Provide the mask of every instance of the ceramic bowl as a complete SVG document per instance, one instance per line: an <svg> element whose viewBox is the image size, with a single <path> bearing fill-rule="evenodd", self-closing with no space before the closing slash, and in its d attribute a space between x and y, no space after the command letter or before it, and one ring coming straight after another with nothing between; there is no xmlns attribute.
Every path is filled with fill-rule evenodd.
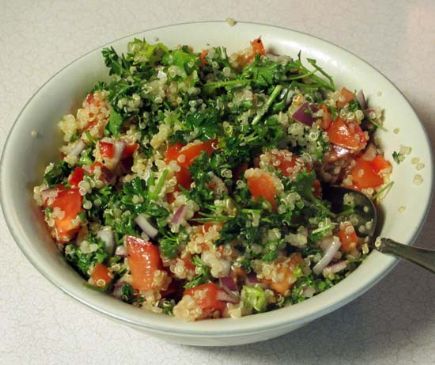
<svg viewBox="0 0 435 365"><path fill-rule="evenodd" d="M3 152L1 164L1 192L2 206L8 226L19 247L39 272L65 293L99 313L135 328L177 343L206 346L234 345L266 340L291 331L346 304L363 293L384 277L396 262L395 258L374 252L347 278L332 288L302 303L265 313L234 319L205 320L191 323L141 310L84 286L83 280L62 258L47 232L38 209L32 198L32 187L41 180L44 166L51 160L56 159L61 140L56 123L66 113L73 112L96 81L107 78L101 50L97 49L74 61L56 74L42 86L23 108L10 133ZM387 157L401 145L412 146L412 153L401 165L394 164L393 177L394 185L382 204L385 216L381 235L412 245L421 228L429 205L432 183L432 166L429 142L422 125L408 102L392 83L370 65L347 51L332 44L309 35L286 29L265 25L242 23L231 26L224 22L203 22L167 26L132 35L110 43L119 52L125 52L128 41L135 37L144 37L151 42L158 40L170 46L189 44L197 50L212 46L225 46L230 52L246 48L250 40L260 36L268 49L276 53L294 56L301 50L303 58L315 58L320 66L333 76L337 85L345 85L351 89L363 89L371 104L385 108L385 130L378 133ZM424 182L418 186L413 183L416 172L410 161L412 157L419 157L427 166L419 172ZM407 207L402 213L400 207Z"/></svg>

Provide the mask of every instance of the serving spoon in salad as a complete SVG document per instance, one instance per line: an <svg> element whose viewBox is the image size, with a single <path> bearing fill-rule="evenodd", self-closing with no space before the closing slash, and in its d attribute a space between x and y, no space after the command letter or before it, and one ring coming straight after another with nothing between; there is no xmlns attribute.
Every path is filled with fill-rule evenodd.
<svg viewBox="0 0 435 365"><path fill-rule="evenodd" d="M369 244L380 252L393 255L409 261L418 265L434 273L435 273L435 250L431 250L405 245L388 238L381 238L375 239L379 223L379 213L377 208L373 201L364 194L355 190L338 186L325 186L323 190L323 197L331 203L331 209L334 213L345 216L350 215L355 224L355 229L359 237L368 237Z"/></svg>

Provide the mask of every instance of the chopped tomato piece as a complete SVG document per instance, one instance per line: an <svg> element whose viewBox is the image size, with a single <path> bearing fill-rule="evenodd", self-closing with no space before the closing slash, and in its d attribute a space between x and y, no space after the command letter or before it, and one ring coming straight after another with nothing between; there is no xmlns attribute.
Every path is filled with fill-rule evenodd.
<svg viewBox="0 0 435 365"><path fill-rule="evenodd" d="M175 173L177 180L179 186L180 184L183 188L188 189L189 189L192 182L191 174L190 173L188 169L189 168L181 167L179 171Z"/></svg>
<svg viewBox="0 0 435 365"><path fill-rule="evenodd" d="M260 55L261 56L266 54L266 52L262 41L260 37L251 41L251 49L243 52L240 52L237 56L237 62L239 66L244 67L255 59L256 55Z"/></svg>
<svg viewBox="0 0 435 365"><path fill-rule="evenodd" d="M207 64L206 56L208 55L208 51L206 50L202 50L202 51L199 57L201 65L204 66Z"/></svg>
<svg viewBox="0 0 435 365"><path fill-rule="evenodd" d="M289 177L295 177L295 173L296 174L301 171L311 171L311 167L309 163L306 163L303 159L287 150L281 150L277 151L272 151L271 153L274 157L273 164L276 168L280 170L283 175ZM316 196L321 197L321 188L319 180L315 180L313 183L313 191Z"/></svg>
<svg viewBox="0 0 435 365"><path fill-rule="evenodd" d="M210 140L198 143L189 144L183 147L180 151L178 158L178 162L181 166L189 168L193 162L204 150L210 156L214 150L213 145L215 142L214 140ZM184 158L181 162L180 160L181 155L186 157Z"/></svg>
<svg viewBox="0 0 435 365"><path fill-rule="evenodd" d="M139 145L137 143L133 143L131 144L125 145L124 149L123 149L121 158L126 158L132 155L138 149Z"/></svg>
<svg viewBox="0 0 435 365"><path fill-rule="evenodd" d="M99 142L99 146L100 152L102 157L111 159L112 158L115 156L115 148L114 144L110 142L101 141Z"/></svg>
<svg viewBox="0 0 435 365"><path fill-rule="evenodd" d="M89 167L89 171L92 173L94 173L97 168L101 168L105 167L101 162L97 161L95 162L93 162Z"/></svg>
<svg viewBox="0 0 435 365"><path fill-rule="evenodd" d="M340 90L340 92L339 99L338 99L336 104L338 108L342 108L351 101L355 98L355 94L349 90L344 87Z"/></svg>
<svg viewBox="0 0 435 365"><path fill-rule="evenodd" d="M231 276L234 277L235 279L242 278L240 279L245 279L248 275L244 269L240 267L235 267L232 269ZM251 274L256 276L256 275L255 273Z"/></svg>
<svg viewBox="0 0 435 365"><path fill-rule="evenodd" d="M322 119L320 123L320 127L325 130L327 130L329 127L331 123L332 119L331 112L330 114L329 110L325 104L321 104L319 107L323 112Z"/></svg>
<svg viewBox="0 0 435 365"><path fill-rule="evenodd" d="M286 153L287 152L278 151L278 153L273 153L278 161L279 161L279 165L277 167L282 173L285 176L290 176L292 175L292 171L296 164L297 160L296 156L292 154L290 158Z"/></svg>
<svg viewBox="0 0 435 365"><path fill-rule="evenodd" d="M315 179L313 183L313 193L317 198L321 198L322 196L322 187L320 181L321 180Z"/></svg>
<svg viewBox="0 0 435 365"><path fill-rule="evenodd" d="M135 289L144 291L152 289L159 289L154 282L154 273L162 268L162 263L158 247L149 242L145 241L142 239L132 236L126 236L126 244L128 256L128 261L132 277L132 285Z"/></svg>
<svg viewBox="0 0 435 365"><path fill-rule="evenodd" d="M114 175L113 174L104 164L98 161L96 161L89 166L89 172L92 174L96 174L96 172L99 168L99 172L98 179L106 183L108 183L112 180Z"/></svg>
<svg viewBox="0 0 435 365"><path fill-rule="evenodd" d="M247 177L247 185L250 192L253 198L263 198L271 204L274 210L276 207L276 199L277 191L272 176L268 173L259 169L254 169L253 173L249 174Z"/></svg>
<svg viewBox="0 0 435 365"><path fill-rule="evenodd" d="M285 294L290 287L288 280L284 280L288 278L287 271L283 269L279 271L279 273L284 275L283 277L284 279L278 282L274 282L270 280L266 280L266 281L270 286L273 290L283 295L285 295Z"/></svg>
<svg viewBox="0 0 435 365"><path fill-rule="evenodd" d="M126 148L126 143L120 139L115 141L98 141L100 154L104 165L111 170L114 170L118 166L122 159L124 149ZM134 147L131 147L130 152L131 152Z"/></svg>
<svg viewBox="0 0 435 365"><path fill-rule="evenodd" d="M358 241L358 236L357 236L354 228L351 223L347 223L349 224L343 224L341 228L338 233L338 236L341 242L341 245L340 250L346 253L350 253L351 252L356 248Z"/></svg>
<svg viewBox="0 0 435 365"><path fill-rule="evenodd" d="M222 227L222 223L218 222L207 222L202 225L202 229L203 233L207 233L211 228L216 227L218 229L220 229Z"/></svg>
<svg viewBox="0 0 435 365"><path fill-rule="evenodd" d="M196 266L193 263L190 254L182 259L184 263L184 265L187 271L195 272L195 270Z"/></svg>
<svg viewBox="0 0 435 365"><path fill-rule="evenodd" d="M94 100L94 95L93 93L89 93L86 97L86 101L88 104L92 104Z"/></svg>
<svg viewBox="0 0 435 365"><path fill-rule="evenodd" d="M202 310L202 317L204 318L209 316L216 311L222 312L225 308L225 302L218 300L218 293L220 289L216 284L212 283L207 283L195 287L190 289L185 290L184 294L192 296Z"/></svg>
<svg viewBox="0 0 435 365"><path fill-rule="evenodd" d="M382 177L380 176L371 163L371 162L367 161L360 157L355 160L355 164L351 172L352 179L354 186L358 189L375 188L383 184L384 181Z"/></svg>
<svg viewBox="0 0 435 365"><path fill-rule="evenodd" d="M283 149L281 150L274 150L267 152L260 156L261 163L258 165L262 166L265 165L272 166L277 169L285 176L294 178L301 171L311 171L311 165L299 156L287 150Z"/></svg>
<svg viewBox="0 0 435 365"><path fill-rule="evenodd" d="M69 184L73 187L77 187L79 183L83 180L85 171L84 170L82 167L76 167L72 172L68 180Z"/></svg>
<svg viewBox="0 0 435 365"><path fill-rule="evenodd" d="M296 269L301 267L304 262L300 253L295 253L290 256L290 258L279 264L278 271L282 280L276 281L268 280L267 282L273 290L283 295L285 295L287 292L293 285L296 282L297 278L294 273Z"/></svg>
<svg viewBox="0 0 435 365"><path fill-rule="evenodd" d="M198 143L192 143L184 146L179 143L169 146L165 154L165 159L166 163L168 163L175 160L180 167L180 171L176 172L176 176L178 184L182 186L186 189L190 188L191 181L191 176L189 170L189 168L193 162L203 151L210 155L211 155L214 150L213 145L215 142L214 140L211 140Z"/></svg>
<svg viewBox="0 0 435 365"><path fill-rule="evenodd" d="M391 166L390 162L386 160L383 156L379 155L376 155L374 159L371 161L370 162L374 170L378 173L382 171L390 168Z"/></svg>
<svg viewBox="0 0 435 365"><path fill-rule="evenodd" d="M327 131L328 136L330 142L336 145L346 148L355 152L364 149L367 143L367 139L366 135L358 124L354 122L346 122L339 118L331 123Z"/></svg>
<svg viewBox="0 0 435 365"><path fill-rule="evenodd" d="M82 197L77 188L66 189L63 187L59 187L58 190L57 195L53 200L48 202L46 206L53 208L54 230L54 238L60 243L65 243L70 241L78 231L80 227L80 222L77 218L82 210Z"/></svg>
<svg viewBox="0 0 435 365"><path fill-rule="evenodd" d="M98 120L93 119L89 121L84 129L87 130L89 130L96 126L98 122L96 121Z"/></svg>
<svg viewBox="0 0 435 365"><path fill-rule="evenodd" d="M174 202L176 198L174 193L172 192L167 194L166 193L166 197L167 203L172 204Z"/></svg>
<svg viewBox="0 0 435 365"><path fill-rule="evenodd" d="M259 37L250 42L254 55L254 56L258 54L259 55L264 55L266 54L264 46L260 37Z"/></svg>
<svg viewBox="0 0 435 365"><path fill-rule="evenodd" d="M274 163L275 167L280 170L283 175L289 177L293 175L296 165L299 169L302 168L307 171L311 171L311 166L298 156L292 153L287 150L281 150L277 151L272 151L271 154L273 155L275 162L280 162L275 165Z"/></svg>
<svg viewBox="0 0 435 365"><path fill-rule="evenodd" d="M91 274L91 283L96 286L99 287L104 288L108 286L112 280L112 275L108 267L103 264L99 263L97 263L94 268Z"/></svg>
<svg viewBox="0 0 435 365"><path fill-rule="evenodd" d="M171 161L176 161L180 151L183 146L181 143L177 143L170 145L167 149L165 155L165 160L167 163Z"/></svg>

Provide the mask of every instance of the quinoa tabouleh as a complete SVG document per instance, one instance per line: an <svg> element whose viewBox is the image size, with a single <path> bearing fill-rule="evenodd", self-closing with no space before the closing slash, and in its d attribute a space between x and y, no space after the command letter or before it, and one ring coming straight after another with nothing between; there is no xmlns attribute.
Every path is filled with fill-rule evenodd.
<svg viewBox="0 0 435 365"><path fill-rule="evenodd" d="M352 200L345 201L343 214L332 213L328 202L322 199L322 186L330 184L353 187L376 199L387 187L391 164L385 160L374 138L374 132L381 126L382 112L368 105L363 93L335 87L332 79L312 58L302 62L300 54L295 58L267 53L259 37L245 50L229 55L222 46L197 52L187 46L170 49L162 43L151 44L137 38L128 44L128 53L119 56L112 47L101 51L112 78L107 82L99 82L86 96L76 115L65 115L59 123L65 142L61 149L61 159L48 165L41 185L34 188L34 197L41 209L50 232L66 259L91 287L105 292L135 306L187 320L243 316L298 303L331 287L352 272L370 251L365 239L357 236L352 218Z"/></svg>

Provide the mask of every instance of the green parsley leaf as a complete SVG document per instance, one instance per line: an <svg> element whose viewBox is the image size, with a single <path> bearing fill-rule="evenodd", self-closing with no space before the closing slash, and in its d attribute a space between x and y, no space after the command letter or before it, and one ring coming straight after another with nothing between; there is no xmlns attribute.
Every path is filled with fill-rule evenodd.
<svg viewBox="0 0 435 365"><path fill-rule="evenodd" d="M178 253L180 246L184 245L188 242L189 236L185 229L183 227L178 234L169 235L163 236L165 237L160 238L159 242L161 254L168 259L172 259L176 257Z"/></svg>
<svg viewBox="0 0 435 365"><path fill-rule="evenodd" d="M399 152L395 151L393 151L392 156L393 160L398 164L399 164L404 161L405 158L404 155Z"/></svg>
<svg viewBox="0 0 435 365"><path fill-rule="evenodd" d="M147 64L154 65L160 61L168 52L168 48L164 44L160 43L150 44L144 39L135 39L128 43L128 49L129 53L128 58L133 60L134 65L143 64Z"/></svg>
<svg viewBox="0 0 435 365"><path fill-rule="evenodd" d="M44 175L44 179L47 183L49 187L62 183L68 176L71 172L72 170L69 166L64 160L60 160L60 161L55 162L50 170Z"/></svg>
<svg viewBox="0 0 435 365"><path fill-rule="evenodd" d="M192 261L195 266L196 266L195 271L196 275L191 281L187 282L184 286L184 288L193 288L199 285L209 282L211 278L210 271L210 267L205 264L200 258L199 256L193 256Z"/></svg>
<svg viewBox="0 0 435 365"><path fill-rule="evenodd" d="M119 136L121 128L123 123L123 119L121 115L113 109L110 114L109 120L107 125L106 128L110 133L110 135L117 136Z"/></svg>
<svg viewBox="0 0 435 365"><path fill-rule="evenodd" d="M85 278L89 278L89 271L91 267L98 263L103 263L108 257L105 247L104 242L93 234L89 234L86 238L86 241L89 246L93 245L98 246L90 252L87 252L90 250L82 251L81 247L74 244L69 244L65 246L65 256L66 260L72 264Z"/></svg>

